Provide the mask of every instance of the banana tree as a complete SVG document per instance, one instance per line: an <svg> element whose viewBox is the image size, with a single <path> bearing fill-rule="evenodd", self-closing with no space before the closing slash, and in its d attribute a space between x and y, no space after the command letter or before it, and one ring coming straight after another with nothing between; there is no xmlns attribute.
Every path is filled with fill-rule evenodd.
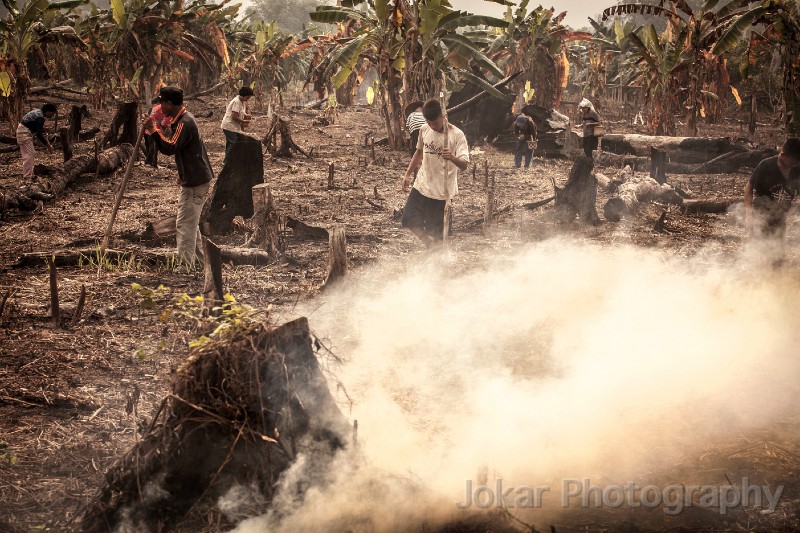
<svg viewBox="0 0 800 533"><path fill-rule="evenodd" d="M88 44L88 56L93 72L93 79L90 85L90 97L97 107L113 94L121 97L128 97L140 94L145 83L149 83L154 87L163 82L165 76L174 81L180 80L185 89L194 80L201 78L216 80L223 65L230 61L223 28L238 12L239 5L225 7L229 0L216 4L207 3L203 0L186 4L164 0L153 2L149 0L112 0L110 10L95 10L79 24L78 29Z"/></svg>
<svg viewBox="0 0 800 533"><path fill-rule="evenodd" d="M448 0L430 0L424 3L410 2L399 2L404 29L403 70L403 92L406 103L436 96L442 89L443 83L451 87L460 82L466 81L479 86L495 96L502 96L486 78L501 79L504 73L481 49L481 43L488 43L487 35L495 35L488 30L492 28L506 28L507 22L503 19L473 14L453 9ZM481 75L473 73L474 67Z"/></svg>
<svg viewBox="0 0 800 533"><path fill-rule="evenodd" d="M738 15L736 19L723 34L714 47L713 53L719 56L732 50L747 33L751 33L745 62L740 70L745 78L749 75L749 67L756 64L758 48L766 44L777 50L780 56L783 73L783 92L785 111L785 128L788 136L800 136L800 6L796 0L765 0L763 3Z"/></svg>
<svg viewBox="0 0 800 533"><path fill-rule="evenodd" d="M720 113L726 96L729 91L729 79L724 62L719 56L710 53L727 28L731 27L745 11L751 0L731 0L727 2L716 0L705 0L699 8L694 9L684 0L676 0L668 7L638 4L623 4L610 7L604 10L602 17L604 21L613 16L636 14L649 14L665 18L667 23L666 38L674 40L674 45L683 48L685 65L674 73L679 77L682 104L685 109L685 129L687 135L694 136L698 134L698 118L709 114L709 110L713 108L715 116Z"/></svg>
<svg viewBox="0 0 800 533"><path fill-rule="evenodd" d="M528 0L522 0L516 10L508 9L506 15L507 26L490 47L487 55L505 70L506 75L522 70L526 73L512 82L512 88L519 90L526 82L530 82L533 89L533 103L545 107L556 107L560 104L562 91L566 86L569 75L569 61L567 55L567 45L572 42L592 42L591 33L574 31L561 24L567 12L556 15L553 8L547 9L539 6L529 13L527 9Z"/></svg>
<svg viewBox="0 0 800 533"><path fill-rule="evenodd" d="M403 61L403 37L402 15L397 5L387 0L369 0L365 2L359 2L361 9L356 9L353 2L342 2L342 6L321 6L314 12L310 14L312 21L324 23L347 23L352 20L354 24L353 36L337 40L336 45L331 49L326 75L332 75L331 82L334 87L340 87L353 72L360 59L367 58L377 70L379 75L379 95L383 104L382 113L387 131L390 148L401 149L405 141L402 135L403 113L401 97Z"/></svg>
<svg viewBox="0 0 800 533"><path fill-rule="evenodd" d="M20 9L14 0L1 0L8 13L5 19L0 21L0 72L5 73L2 79L6 80L2 94L4 115L13 127L17 124L22 115L24 100L27 98L31 83L27 65L28 56L49 42L60 42L69 46L78 47L84 46L83 42L78 38L73 28L66 26L48 28L42 22L47 12L72 9L85 3L87 0L74 0L62 2L50 2L46 0L27 0Z"/></svg>

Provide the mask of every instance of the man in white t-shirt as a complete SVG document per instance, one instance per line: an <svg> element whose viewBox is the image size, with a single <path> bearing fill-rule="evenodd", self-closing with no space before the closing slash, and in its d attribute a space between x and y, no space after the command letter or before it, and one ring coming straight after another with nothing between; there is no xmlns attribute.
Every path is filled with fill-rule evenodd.
<svg viewBox="0 0 800 533"><path fill-rule="evenodd" d="M443 239L445 203L458 194L457 176L458 170L465 170L469 164L469 150L466 138L462 131L445 120L439 100L431 99L424 103L422 112L427 124L420 128L416 150L402 181L402 189L407 192L415 169L420 168L417 178L411 190L403 211L402 225L410 230L429 248Z"/></svg>
<svg viewBox="0 0 800 533"><path fill-rule="evenodd" d="M247 114L247 101L253 96L254 92L250 87L244 86L239 91L239 95L229 102L223 119L221 125L226 138L226 143L225 158L227 158L232 148L233 144L237 142L238 136L249 123L252 119L251 115Z"/></svg>

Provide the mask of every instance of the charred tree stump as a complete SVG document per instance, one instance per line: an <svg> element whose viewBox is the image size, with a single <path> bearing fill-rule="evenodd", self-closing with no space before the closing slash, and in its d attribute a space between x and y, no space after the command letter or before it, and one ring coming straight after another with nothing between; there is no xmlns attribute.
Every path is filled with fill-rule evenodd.
<svg viewBox="0 0 800 533"><path fill-rule="evenodd" d="M220 340L212 340L192 350L174 378L171 394L166 396L140 440L110 468L99 491L88 503L74 529L86 533L103 533L119 529L123 523L133 531L167 531L175 529L190 509L208 510L235 485L255 486L269 503L277 492L280 476L291 466L300 449L314 468L326 468L337 452L348 445L351 427L337 406L314 353L307 318L302 318L273 329L265 324L251 324ZM160 488L158 497L147 496L143 492L156 487Z"/></svg>
<svg viewBox="0 0 800 533"><path fill-rule="evenodd" d="M34 210L40 201L50 201L83 174L94 172L99 168L99 173L106 174L118 169L126 163L132 152L132 146L126 144L113 147L100 153L97 161L93 155L79 155L66 162L61 169L49 168L48 176L40 178L35 184L25 186L16 190L6 192L0 200L0 204L6 209Z"/></svg>
<svg viewBox="0 0 800 533"><path fill-rule="evenodd" d="M230 152L205 204L201 220L206 234L221 235L228 231L235 216L241 216L246 219L251 218L254 214L252 188L264 182L263 157L258 139L239 133L237 142L234 143Z"/></svg>
<svg viewBox="0 0 800 533"><path fill-rule="evenodd" d="M347 273L347 251L345 227L342 225L335 225L329 232L329 258L328 273L322 287L327 288L343 279Z"/></svg>
<svg viewBox="0 0 800 533"><path fill-rule="evenodd" d="M751 94L750 103L750 114L748 126L748 130L751 135L755 133L757 124L757 100L755 94Z"/></svg>
<svg viewBox="0 0 800 533"><path fill-rule="evenodd" d="M666 169L667 155L666 151L659 149L655 147L651 147L650 156L651 163L650 170L650 177L660 184L666 183Z"/></svg>
<svg viewBox="0 0 800 533"><path fill-rule="evenodd" d="M59 138L61 142L61 146L63 153L63 157L64 163L72 159L73 153L72 141L70 137L70 133L68 128L64 127L59 129Z"/></svg>
<svg viewBox="0 0 800 533"><path fill-rule="evenodd" d="M280 238L278 228L280 221L280 216L274 206L271 188L265 184L254 186L252 196L253 196L256 212L252 219L256 229L245 246L257 247L264 250L274 259L280 256L286 248Z"/></svg>
<svg viewBox="0 0 800 533"><path fill-rule="evenodd" d="M220 248L214 243L203 235L204 266L205 277L203 295L205 301L212 303L212 306L219 302L222 302L224 297L222 273L222 262Z"/></svg>
<svg viewBox="0 0 800 533"><path fill-rule="evenodd" d="M595 225L599 223L599 216L596 209L597 179L592 175L593 163L592 157L577 156L570 173L567 183L563 189L556 187L555 192L555 207L556 219L561 223L571 223L577 214L583 224L590 224Z"/></svg>
<svg viewBox="0 0 800 533"><path fill-rule="evenodd" d="M69 117L68 128L70 141L74 143L79 142L82 125L82 117L91 117L85 105L79 106L73 105L71 108Z"/></svg>
<svg viewBox="0 0 800 533"><path fill-rule="evenodd" d="M328 177L327 188L330 189L334 189L335 187L334 176L335 170L333 161L329 163L328 173Z"/></svg>
<svg viewBox="0 0 800 533"><path fill-rule="evenodd" d="M289 124L286 120L276 114L273 118L272 122L262 142L273 156L290 158L293 157L292 151L295 151L307 157L311 157L306 152L295 143L291 135ZM278 132L281 139L280 146L275 145Z"/></svg>
<svg viewBox="0 0 800 533"><path fill-rule="evenodd" d="M101 150L108 146L115 146L125 143L134 145L138 135L138 102L125 102L119 104L108 131L101 141Z"/></svg>
<svg viewBox="0 0 800 533"><path fill-rule="evenodd" d="M54 329L58 329L60 325L60 311L59 304L58 285L56 267L52 257L48 257L47 262L49 274L50 298L50 310L52 322L52 326Z"/></svg>

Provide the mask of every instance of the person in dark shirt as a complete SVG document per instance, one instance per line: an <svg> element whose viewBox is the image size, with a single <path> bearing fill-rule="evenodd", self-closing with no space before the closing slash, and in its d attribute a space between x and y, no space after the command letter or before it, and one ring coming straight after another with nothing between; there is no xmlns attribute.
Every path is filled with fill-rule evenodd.
<svg viewBox="0 0 800 533"><path fill-rule="evenodd" d="M180 259L190 268L194 263L196 256L202 256L199 223L201 213L213 174L206 150L195 119L183 105L183 91L176 87L163 87L160 91L162 113L172 118L169 134L165 134L154 122L151 116L144 123L145 130L155 130L150 135L159 151L166 155L174 155L179 177L178 182L181 187L176 225L177 237L177 251Z"/></svg>
<svg viewBox="0 0 800 533"><path fill-rule="evenodd" d="M583 131L583 146L584 152L587 157L592 157L592 152L599 147L599 139L595 134L595 127L600 125L600 119L592 103L584 97L579 104L579 108L581 114L580 118Z"/></svg>
<svg viewBox="0 0 800 533"><path fill-rule="evenodd" d="M783 256L782 250L786 224L786 216L793 199L797 194L800 177L800 138L789 138L784 143L779 155L767 158L761 161L754 170L744 189L744 200L747 230L754 236L774 238L778 239L781 250L778 262Z"/></svg>
<svg viewBox="0 0 800 533"><path fill-rule="evenodd" d="M35 157L35 150L33 142L35 136L50 152L54 149L45 135L44 129L45 121L54 117L57 112L57 108L55 104L47 103L40 109L35 109L24 115L16 130L16 137L20 152L23 165L23 179L33 179L33 173Z"/></svg>
<svg viewBox="0 0 800 533"><path fill-rule="evenodd" d="M520 169L523 157L525 161L525 169L529 168L531 164L533 152L532 144L536 141L537 135L537 128L531 117L521 113L516 118L514 124L514 133L517 138L515 150L515 168Z"/></svg>

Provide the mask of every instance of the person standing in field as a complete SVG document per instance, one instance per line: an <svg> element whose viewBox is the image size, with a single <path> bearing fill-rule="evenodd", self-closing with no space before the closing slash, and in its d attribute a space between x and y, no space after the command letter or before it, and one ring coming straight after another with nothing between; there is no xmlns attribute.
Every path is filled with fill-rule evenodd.
<svg viewBox="0 0 800 533"><path fill-rule="evenodd" d="M581 114L580 118L583 132L583 146L584 152L587 157L592 157L592 152L599 147L599 139L595 134L595 127L600 125L600 119L592 103L584 97L579 104L579 108Z"/></svg>
<svg viewBox="0 0 800 533"><path fill-rule="evenodd" d="M408 229L429 248L443 240L445 203L458 194L457 174L459 170L465 170L469 164L469 150L466 138L462 131L446 121L439 100L431 99L424 103L422 113L427 123L420 128L415 152L402 180L402 191L408 191L412 181L414 170L420 169L403 210L402 226Z"/></svg>
<svg viewBox="0 0 800 533"><path fill-rule="evenodd" d="M162 113L171 118L171 132L165 133L149 116L144 124L145 130L155 130L150 135L159 151L166 155L174 155L178 172L178 183L181 187L176 224L177 238L177 252L180 259L188 268L192 267L197 256L202 256L199 220L206 195L213 177L213 171L195 119L183 105L183 91L176 87L162 87L160 93Z"/></svg>
<svg viewBox="0 0 800 533"><path fill-rule="evenodd" d="M35 150L33 140L35 136L49 151L53 151L53 147L45 135L44 127L46 119L51 119L57 114L57 108L55 104L50 103L46 103L39 109L35 109L24 115L16 130L16 138L20 151L23 169L23 179L32 180L34 175Z"/></svg>
<svg viewBox="0 0 800 533"><path fill-rule="evenodd" d="M533 151L533 145L536 141L537 135L537 128L531 117L521 112L516 118L514 124L514 133L517 138L515 150L515 168L520 169L524 156L525 164L525 170L531 166Z"/></svg>
<svg viewBox="0 0 800 533"><path fill-rule="evenodd" d="M774 251L775 263L779 264L783 261L786 223L786 216L800 184L800 138L789 138L784 142L779 155L767 158L761 161L754 170L744 189L744 199L746 228L751 235L774 242L777 249Z"/></svg>
<svg viewBox="0 0 800 533"><path fill-rule="evenodd" d="M422 112L423 102L419 101L414 101L407 108L407 113L406 128L410 136L410 146L412 153L416 150L419 134L419 130L427 123Z"/></svg>
<svg viewBox="0 0 800 533"><path fill-rule="evenodd" d="M247 103L254 93L250 87L245 86L239 89L238 96L232 99L227 105L221 125L221 127L226 138L225 161L227 159L233 146L238 141L238 136L249 124L253 117L247 113Z"/></svg>

